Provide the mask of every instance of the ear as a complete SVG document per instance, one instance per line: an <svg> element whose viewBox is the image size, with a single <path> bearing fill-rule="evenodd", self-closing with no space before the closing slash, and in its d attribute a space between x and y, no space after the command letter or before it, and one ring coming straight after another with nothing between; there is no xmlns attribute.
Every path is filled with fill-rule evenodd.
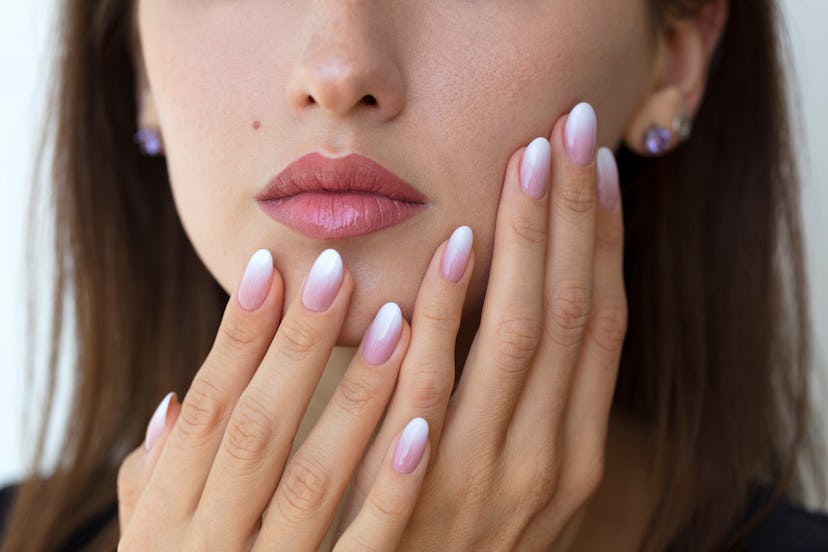
<svg viewBox="0 0 828 552"><path fill-rule="evenodd" d="M670 15L664 23L658 39L658 51L654 69L653 86L633 117L625 134L625 143L629 149L642 156L657 156L673 149L689 135L691 124L701 104L706 85L708 71L713 54L724 30L728 11L728 0L707 0L697 11L690 15L678 17Z"/></svg>

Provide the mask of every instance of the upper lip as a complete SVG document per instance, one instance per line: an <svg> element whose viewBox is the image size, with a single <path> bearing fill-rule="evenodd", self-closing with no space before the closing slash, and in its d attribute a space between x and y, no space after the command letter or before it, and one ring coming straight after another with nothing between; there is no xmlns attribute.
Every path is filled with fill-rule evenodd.
<svg viewBox="0 0 828 552"><path fill-rule="evenodd" d="M317 153L309 153L295 160L276 176L255 196L258 201L281 199L308 192L353 193L364 193L384 196L394 200L416 203L426 203L427 198L406 181L391 172L378 163L362 155L353 153L341 158L330 158Z"/></svg>

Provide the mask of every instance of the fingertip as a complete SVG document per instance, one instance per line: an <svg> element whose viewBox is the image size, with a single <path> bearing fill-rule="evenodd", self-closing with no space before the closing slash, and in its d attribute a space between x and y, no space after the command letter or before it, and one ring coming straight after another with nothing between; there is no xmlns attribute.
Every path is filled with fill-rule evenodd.
<svg viewBox="0 0 828 552"><path fill-rule="evenodd" d="M458 283L466 273L473 243L473 232L469 226L459 226L451 235L446 245L441 262L441 272L444 278L452 283Z"/></svg>
<svg viewBox="0 0 828 552"><path fill-rule="evenodd" d="M409 421L403 430L394 448L394 453L391 464L395 472L402 475L406 475L412 473L422 462L425 451L429 443L429 425L426 419L418 416Z"/></svg>
<svg viewBox="0 0 828 552"><path fill-rule="evenodd" d="M242 309L249 311L255 311L263 304L268 294L274 269L272 254L266 249L258 249L250 256L237 290L237 300Z"/></svg>
<svg viewBox="0 0 828 552"><path fill-rule="evenodd" d="M598 191L599 201L603 207L609 211L614 211L620 203L619 176L617 162L613 153L608 147L601 147L598 152L597 157L598 187Z"/></svg>

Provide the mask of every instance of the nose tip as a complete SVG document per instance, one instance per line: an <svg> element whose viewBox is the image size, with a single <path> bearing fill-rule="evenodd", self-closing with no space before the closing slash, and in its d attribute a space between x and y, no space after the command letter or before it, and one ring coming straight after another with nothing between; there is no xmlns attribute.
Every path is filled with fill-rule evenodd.
<svg viewBox="0 0 828 552"><path fill-rule="evenodd" d="M401 111L404 103L404 86L398 66L376 48L368 48L366 44L357 52L353 43L348 51L341 48L317 48L314 55L305 57L296 64L287 87L288 100L297 110L303 111L316 106L335 116L346 116L361 111L372 113L384 120L392 119Z"/></svg>

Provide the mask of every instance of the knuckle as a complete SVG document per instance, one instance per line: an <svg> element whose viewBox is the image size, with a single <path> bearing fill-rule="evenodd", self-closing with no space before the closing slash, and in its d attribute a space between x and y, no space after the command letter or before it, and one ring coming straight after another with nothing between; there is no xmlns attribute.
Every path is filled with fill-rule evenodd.
<svg viewBox="0 0 828 552"><path fill-rule="evenodd" d="M228 455L248 465L263 457L268 445L273 439L274 432L273 423L263 404L256 398L249 396L239 401L227 424L223 441L223 446Z"/></svg>
<svg viewBox="0 0 828 552"><path fill-rule="evenodd" d="M547 506L557 492L560 484L560 467L559 462L552 453L542 452L534 458L534 469L526 470L521 488L526 490L524 504L530 511L535 512L540 510Z"/></svg>
<svg viewBox="0 0 828 552"><path fill-rule="evenodd" d="M548 299L546 311L548 315L550 336L558 344L569 347L579 342L590 315L592 298L592 290L579 283L573 282L561 282L553 287Z"/></svg>
<svg viewBox="0 0 828 552"><path fill-rule="evenodd" d="M206 377L201 375L195 378L183 401L177 424L183 435L189 439L201 440L206 439L219 428L225 408L222 399L224 393L221 388Z"/></svg>
<svg viewBox="0 0 828 552"><path fill-rule="evenodd" d="M541 245L545 244L547 236L547 229L539 224L533 217L517 217L511 221L510 225L512 233L519 239L530 244Z"/></svg>
<svg viewBox="0 0 828 552"><path fill-rule="evenodd" d="M457 316L451 305L447 301L429 300L420 305L417 312L418 319L425 321L428 325L433 327L438 330L447 332L456 331L456 320Z"/></svg>
<svg viewBox="0 0 828 552"><path fill-rule="evenodd" d="M307 358L320 341L321 337L317 330L307 321L299 319L294 317L284 322L277 333L282 337L279 341L279 350L289 358L293 360L300 361Z"/></svg>
<svg viewBox="0 0 828 552"><path fill-rule="evenodd" d="M280 512L287 522L298 525L305 522L314 515L324 503L330 483L330 475L322 463L306 454L301 455L297 454L287 467L282 479L279 506Z"/></svg>
<svg viewBox="0 0 828 552"><path fill-rule="evenodd" d="M233 351L244 351L257 341L255 332L250 327L239 321L228 318L221 323L219 331L220 339L221 344Z"/></svg>
<svg viewBox="0 0 828 552"><path fill-rule="evenodd" d="M522 368L534 355L540 343L542 329L540 323L532 318L508 318L497 323L495 330L494 348L502 368L507 369L511 366Z"/></svg>
<svg viewBox="0 0 828 552"><path fill-rule="evenodd" d="M341 381L339 387L339 392L335 394L336 405L338 409L354 417L359 415L374 401L376 394L376 390L366 381L355 378L350 378L346 376Z"/></svg>
<svg viewBox="0 0 828 552"><path fill-rule="evenodd" d="M594 186L576 180L567 185L559 186L556 196L556 204L563 209L578 214L587 213L595 208L597 200L597 192Z"/></svg>
<svg viewBox="0 0 828 552"><path fill-rule="evenodd" d="M367 503L372 514L382 524L397 522L406 516L407 509L403 503L402 498L396 494L385 492L374 492L368 496Z"/></svg>
<svg viewBox="0 0 828 552"><path fill-rule="evenodd" d="M383 550L377 547L375 542L371 541L368 536L358 532L346 532L341 540L336 543L336 550L341 550L345 552L357 551L362 552L383 552Z"/></svg>
<svg viewBox="0 0 828 552"><path fill-rule="evenodd" d="M412 384L412 406L417 411L421 411L428 412L442 405L451 389L451 384L446 376L439 371L434 369L427 369L419 368L415 372Z"/></svg>
<svg viewBox="0 0 828 552"><path fill-rule="evenodd" d="M567 494L571 496L575 506L579 506L589 500L598 490L603 480L605 466L603 455L599 452L592 454L585 460L577 463L573 470L572 477L566 483L568 490Z"/></svg>
<svg viewBox="0 0 828 552"><path fill-rule="evenodd" d="M613 301L597 309L593 321L593 327L591 334L596 344L604 351L610 353L614 353L621 349L626 335L628 320L626 301L623 300L619 301Z"/></svg>

